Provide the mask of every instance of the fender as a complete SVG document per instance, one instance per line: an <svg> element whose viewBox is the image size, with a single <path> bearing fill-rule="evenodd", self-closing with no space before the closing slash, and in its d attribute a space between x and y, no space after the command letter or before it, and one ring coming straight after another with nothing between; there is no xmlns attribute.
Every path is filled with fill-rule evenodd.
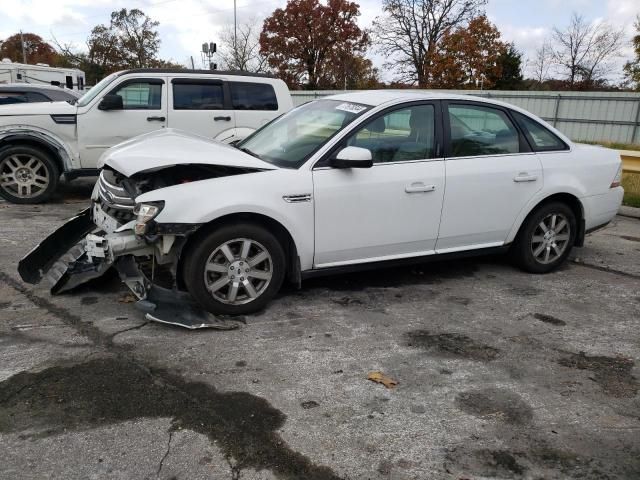
<svg viewBox="0 0 640 480"><path fill-rule="evenodd" d="M66 172L79 167L79 162L74 153L62 139L46 130L31 126L27 127L25 126L16 125L4 127L0 130L0 146L6 143L26 140L40 144L56 152L61 162L62 171Z"/></svg>
<svg viewBox="0 0 640 480"><path fill-rule="evenodd" d="M509 244L513 242L525 219L536 207L546 199L554 195L561 194L568 194L576 198L581 206L582 214L582 218L576 219L579 225L585 217L585 208L581 198L585 195L576 188L564 186L563 188L557 188L550 190L539 191L522 209L514 222L507 238L504 244Z"/></svg>

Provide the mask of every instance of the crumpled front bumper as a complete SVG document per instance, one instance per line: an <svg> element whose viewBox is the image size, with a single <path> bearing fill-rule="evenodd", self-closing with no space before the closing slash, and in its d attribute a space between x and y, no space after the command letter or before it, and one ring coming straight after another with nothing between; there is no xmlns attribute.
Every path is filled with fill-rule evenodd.
<svg viewBox="0 0 640 480"><path fill-rule="evenodd" d="M91 208L87 208L69 220L46 238L26 255L18 264L18 272L25 282L35 284L45 281L50 286L52 294L62 293L101 276L112 266L116 268L122 280L138 299L136 307L145 313L146 319L193 329L203 328L232 329L239 327L236 322L228 322L215 317L198 306L187 293L155 285L139 268L136 257L151 258L154 263L155 258L163 253L160 246L148 242L134 234L132 223L115 227L102 224L104 219L98 220L99 224L95 224Z"/></svg>

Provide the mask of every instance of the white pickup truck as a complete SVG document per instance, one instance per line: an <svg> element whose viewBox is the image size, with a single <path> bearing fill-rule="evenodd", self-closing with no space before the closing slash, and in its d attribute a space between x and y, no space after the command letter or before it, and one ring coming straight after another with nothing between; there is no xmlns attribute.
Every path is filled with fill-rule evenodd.
<svg viewBox="0 0 640 480"><path fill-rule="evenodd" d="M241 139L293 107L291 96L285 83L270 76L240 72L206 71L167 69L137 69L117 72L105 78L74 103L56 102L0 106L0 196L13 203L38 203L46 201L56 189L61 173L68 179L97 174L98 161L103 152L115 145L136 136L169 127L183 130L227 143Z"/></svg>

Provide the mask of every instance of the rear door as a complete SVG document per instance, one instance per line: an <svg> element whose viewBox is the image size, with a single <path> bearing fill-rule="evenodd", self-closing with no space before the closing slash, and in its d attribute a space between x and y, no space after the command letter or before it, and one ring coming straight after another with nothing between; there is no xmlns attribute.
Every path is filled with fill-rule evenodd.
<svg viewBox="0 0 640 480"><path fill-rule="evenodd" d="M539 157L531 151L523 134L511 118L508 109L481 102L446 101L443 108L446 158L446 187L439 233L436 249L438 253L498 246L504 243L519 213L543 186L543 173Z"/></svg>
<svg viewBox="0 0 640 480"><path fill-rule="evenodd" d="M171 86L169 116L169 127L179 129L213 139L224 139L226 131L232 137L236 121L234 110L232 109L228 87L224 81L218 79L204 78L179 77L171 79Z"/></svg>
<svg viewBox="0 0 640 480"><path fill-rule="evenodd" d="M236 118L236 133L238 137L243 138L267 123L280 114L277 96L273 85L269 83L238 81L230 81L228 82L232 105L234 109Z"/></svg>

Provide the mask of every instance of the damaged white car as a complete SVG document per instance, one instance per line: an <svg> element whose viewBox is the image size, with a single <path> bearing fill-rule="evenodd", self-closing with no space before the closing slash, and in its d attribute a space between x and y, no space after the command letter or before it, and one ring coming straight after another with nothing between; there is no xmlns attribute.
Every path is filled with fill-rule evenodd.
<svg viewBox="0 0 640 480"><path fill-rule="evenodd" d="M259 311L273 298L286 278L297 284L310 276L364 268L499 251L509 252L520 267L535 274L551 271L566 259L573 245L581 246L586 233L607 224L616 214L622 198L620 157L612 150L575 144L532 114L505 104L463 96L389 92L369 92L338 95L306 104L283 115L233 147L171 129L134 138L106 152L91 206L41 243L19 263L19 271L24 281L36 283L46 276L57 294L98 276L113 264L139 301L138 305L152 319L191 327L216 326L216 319L205 312L227 315Z"/></svg>

